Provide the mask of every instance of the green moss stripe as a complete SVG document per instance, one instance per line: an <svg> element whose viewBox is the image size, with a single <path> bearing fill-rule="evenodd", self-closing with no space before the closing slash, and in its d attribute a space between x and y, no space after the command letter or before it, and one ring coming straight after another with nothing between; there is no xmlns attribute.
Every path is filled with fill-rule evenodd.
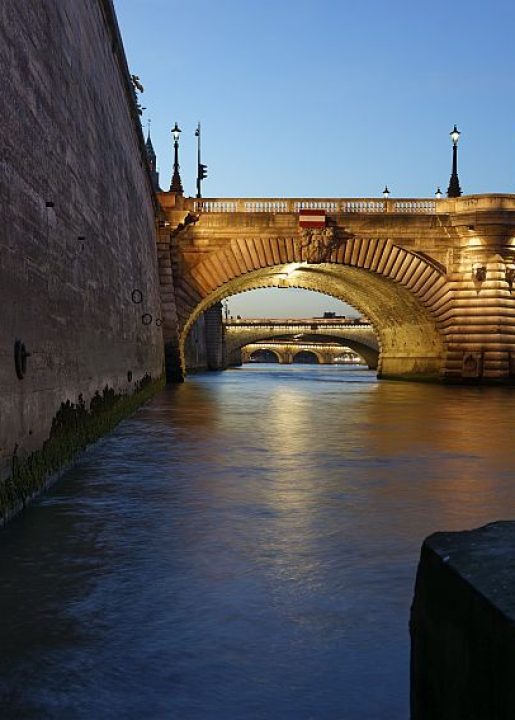
<svg viewBox="0 0 515 720"><path fill-rule="evenodd" d="M135 393L129 394L117 394L113 389L106 386L101 394L97 391L87 408L81 395L76 403L68 402L63 403L53 420L49 437L40 449L36 450L25 458L19 458L15 450L13 457L11 474L4 483L0 484L0 525L2 525L48 486L51 476L72 460L75 454L114 428L117 424L164 387L164 376L154 381L150 375L145 375L136 385Z"/></svg>

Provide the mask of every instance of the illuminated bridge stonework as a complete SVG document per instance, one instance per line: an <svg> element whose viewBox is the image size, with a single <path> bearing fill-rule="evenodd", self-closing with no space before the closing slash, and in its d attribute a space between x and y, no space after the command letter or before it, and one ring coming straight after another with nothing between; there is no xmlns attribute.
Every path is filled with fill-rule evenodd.
<svg viewBox="0 0 515 720"><path fill-rule="evenodd" d="M515 279L515 195L481 195L439 200L325 199L193 199L162 193L160 199L166 221L160 223L159 251L165 337L169 358L178 351L183 358L185 339L194 322L208 308L234 293L265 287L296 287L319 291L350 303L370 320L379 342L378 376L413 379L474 380L512 381L515 371L515 302L512 290ZM326 209L328 226L321 230L307 231L299 228L298 214L301 207ZM173 291L178 312L168 311L167 299Z"/></svg>
<svg viewBox="0 0 515 720"><path fill-rule="evenodd" d="M258 319L232 320L224 322L225 351L228 366L241 363L241 349L250 344L262 343L268 340L281 340L285 341L290 340L318 345L316 351L320 358L325 357L323 343L338 343L340 352L345 346L358 353L366 362L370 368L377 368L379 352L378 340L371 325L364 323L351 323L334 318L314 318L310 319ZM336 352L328 351L328 358L319 362L331 362ZM288 347L283 353L288 352L295 353L295 347Z"/></svg>
<svg viewBox="0 0 515 720"><path fill-rule="evenodd" d="M334 345L322 343L290 342L271 341L246 345L241 351L238 364L248 363L254 361L257 354L265 352L272 353L279 364L291 364L299 361L299 355L305 354L312 357L312 362L320 364L356 364L367 365L361 357L349 348L341 345Z"/></svg>

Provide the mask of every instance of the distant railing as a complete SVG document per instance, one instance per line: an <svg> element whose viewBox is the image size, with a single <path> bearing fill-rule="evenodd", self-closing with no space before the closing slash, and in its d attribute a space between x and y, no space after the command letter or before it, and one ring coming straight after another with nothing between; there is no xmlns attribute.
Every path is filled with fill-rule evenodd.
<svg viewBox="0 0 515 720"><path fill-rule="evenodd" d="M366 329L371 328L371 324L360 319L340 317L328 318L235 318L231 317L224 320L224 325L230 327L237 327L248 326L255 327L270 326L274 327L283 326L308 326L314 329L319 326L326 327L342 327L362 328Z"/></svg>
<svg viewBox="0 0 515 720"><path fill-rule="evenodd" d="M433 215L439 211L439 204L446 201L431 199L380 199L376 198L354 199L303 199L299 198L281 199L252 199L234 198L223 199L206 198L202 199L187 199L187 204L192 204L193 212L204 213L271 213L275 214L296 213L306 209L315 210L325 210L326 214L357 213L375 214L380 213L425 214Z"/></svg>
<svg viewBox="0 0 515 720"><path fill-rule="evenodd" d="M320 342L318 343L301 340L293 340L292 338L279 340L271 338L260 341L249 343L245 346L247 351L251 348L257 348L265 346L268 347L280 347L297 345L306 348L310 348L322 350L338 350L343 352L345 346L339 343L329 343L331 342L324 343Z"/></svg>

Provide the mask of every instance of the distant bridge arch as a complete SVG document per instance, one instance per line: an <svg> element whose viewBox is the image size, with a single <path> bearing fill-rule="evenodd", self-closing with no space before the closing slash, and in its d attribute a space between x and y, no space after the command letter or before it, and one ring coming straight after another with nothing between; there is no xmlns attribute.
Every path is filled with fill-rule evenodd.
<svg viewBox="0 0 515 720"><path fill-rule="evenodd" d="M280 352L275 349L268 347L259 347L249 352L246 358L246 362L270 362L281 363L282 361Z"/></svg>
<svg viewBox="0 0 515 720"><path fill-rule="evenodd" d="M316 351L312 350L300 350L292 356L292 363L306 363L323 364L320 356Z"/></svg>

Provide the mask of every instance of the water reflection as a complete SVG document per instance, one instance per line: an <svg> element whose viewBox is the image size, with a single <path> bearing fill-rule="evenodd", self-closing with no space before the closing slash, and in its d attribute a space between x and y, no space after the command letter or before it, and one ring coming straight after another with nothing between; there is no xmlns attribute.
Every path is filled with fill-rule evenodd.
<svg viewBox="0 0 515 720"><path fill-rule="evenodd" d="M408 614L420 540L433 530L470 527L515 514L515 488L509 477L514 457L510 434L515 417L510 390L442 387L376 382L372 373L320 366L259 367L196 377L160 396L85 455L52 492L0 535L0 690L2 718L169 718L183 720L293 719L298 720L407 718Z"/></svg>

